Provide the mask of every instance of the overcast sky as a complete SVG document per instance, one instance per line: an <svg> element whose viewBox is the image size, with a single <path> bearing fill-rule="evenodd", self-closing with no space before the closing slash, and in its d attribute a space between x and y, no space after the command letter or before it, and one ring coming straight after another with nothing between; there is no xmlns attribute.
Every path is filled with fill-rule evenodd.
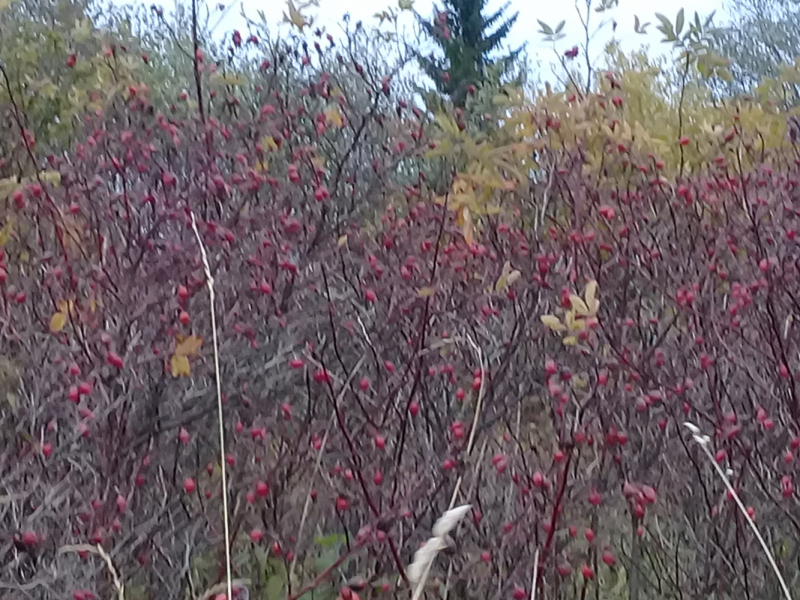
<svg viewBox="0 0 800 600"><path fill-rule="evenodd" d="M582 41L583 31L574 2L560 2L552 0L510 0L508 13L519 12L519 17L508 39L509 46L515 47L527 41L529 54L533 60L540 58L549 63L553 55L551 45L542 41L537 20L541 20L554 27L561 19L566 21L564 31L567 37L558 44L560 51ZM649 35L634 34L634 15L638 16L642 22L655 22L654 12L661 12L674 21L675 16L680 8L685 7L687 22L696 10L703 17L717 10L715 21L724 16L724 0L662 0L655 2L644 0L619 0L619 7L602 14L592 12L592 24L597 25L602 19L615 18L618 23L617 36L626 50L632 49L646 42L654 52L663 51L660 35L652 24L648 29ZM397 0L319 0L319 8L310 8L307 13L317 16L315 25L325 25L329 31L336 32L342 16L348 11L354 20L370 21L375 14L389 7L397 8ZM269 22L279 24L286 6L283 0L236 0L254 18L258 9L263 10ZM432 14L433 0L414 0L413 8L424 15ZM611 27L605 27L595 40L598 50L611 35ZM230 10L230 27L240 26L239 9ZM402 24L410 31L413 27L413 18L406 12ZM505 0L489 0L489 11L501 7ZM584 15L586 0L578 0Z"/></svg>

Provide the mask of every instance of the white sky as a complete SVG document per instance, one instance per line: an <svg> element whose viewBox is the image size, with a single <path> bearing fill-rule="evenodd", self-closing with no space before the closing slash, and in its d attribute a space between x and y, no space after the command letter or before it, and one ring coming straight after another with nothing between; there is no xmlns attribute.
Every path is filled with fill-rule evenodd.
<svg viewBox="0 0 800 600"><path fill-rule="evenodd" d="M662 53L668 46L659 43L661 36L655 29L655 12L661 12L673 21L679 9L685 6L687 23L698 12L702 19L716 9L715 22L725 18L723 0L661 0L655 3L647 0L619 0L619 6L602 14L592 12L592 30L603 20L612 17L618 22L617 38L626 50L631 50L643 44L649 44L653 52ZM562 20L566 21L563 32L567 35L557 46L560 52L582 42L583 31L574 0L561 3L554 0L510 0L509 14L519 11L519 17L508 38L508 46L516 47L527 41L528 54L532 60L542 59L544 64L549 64L554 56L550 44L542 41L537 18L554 27ZM338 26L344 13L349 12L353 21L362 20L366 23L377 13L389 7L397 8L397 0L319 0L319 7L307 9L307 14L316 16L315 26L324 26L335 35L340 31ZM269 23L280 24L285 7L284 0L236 0L251 18L256 18L256 10L263 10ZM611 36L611 25L605 27L592 43L596 53ZM414 0L414 9L424 15L432 14L433 0ZM634 15L638 15L641 22L651 22L647 36L634 33ZM234 8L220 30L230 23L230 28L241 27L238 8ZM400 23L409 31L413 31L413 18L407 11ZM489 12L503 6L504 0L488 0ZM577 0L584 15L586 0Z"/></svg>

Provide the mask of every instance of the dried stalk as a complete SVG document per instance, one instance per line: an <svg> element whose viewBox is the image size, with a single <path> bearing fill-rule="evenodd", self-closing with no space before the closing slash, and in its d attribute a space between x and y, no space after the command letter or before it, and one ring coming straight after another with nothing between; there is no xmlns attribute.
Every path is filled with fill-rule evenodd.
<svg viewBox="0 0 800 600"><path fill-rule="evenodd" d="M226 453L224 427L224 418L219 361L218 340L215 307L215 294L214 279L212 275L207 253L198 229L194 212L191 212L192 225L201 253L209 295L214 358L214 363L217 399L217 407L219 431L218 430L221 457L220 461L221 467L223 518L225 545L226 567L226 584L228 600L232 600L232 583L230 525L229 520L227 474L225 457Z"/></svg>

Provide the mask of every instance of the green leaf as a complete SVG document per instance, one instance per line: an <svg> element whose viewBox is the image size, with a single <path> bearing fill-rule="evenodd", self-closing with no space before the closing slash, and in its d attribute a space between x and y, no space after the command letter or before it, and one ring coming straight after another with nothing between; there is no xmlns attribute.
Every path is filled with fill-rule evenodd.
<svg viewBox="0 0 800 600"><path fill-rule="evenodd" d="M656 28L664 34L666 38L672 38L665 41L673 41L676 37L674 33L672 24L669 19L662 14L656 13L655 15L662 24Z"/></svg>
<svg viewBox="0 0 800 600"><path fill-rule="evenodd" d="M681 34L684 24L684 10L685 9L681 8L678 13L676 19L675 28L675 32L676 36Z"/></svg>
<svg viewBox="0 0 800 600"><path fill-rule="evenodd" d="M319 537L315 539L315 544L322 547L338 547L347 541L344 535L339 533L334 533L326 536Z"/></svg>
<svg viewBox="0 0 800 600"><path fill-rule="evenodd" d="M540 33L541 33L545 35L553 35L554 33L553 29L548 25L542 21L541 20L537 20L541 28Z"/></svg>
<svg viewBox="0 0 800 600"><path fill-rule="evenodd" d="M285 591L288 575L283 561L278 559L270 559L265 570L265 577L266 581L265 588L265 600L282 600L285 595Z"/></svg>
<svg viewBox="0 0 800 600"><path fill-rule="evenodd" d="M559 34L563 29L565 25L565 20L562 20L557 26L555 30L555 34Z"/></svg>
<svg viewBox="0 0 800 600"><path fill-rule="evenodd" d="M339 558L339 552L338 548L329 548L322 552L315 558L315 569L320 573L325 571L331 567Z"/></svg>

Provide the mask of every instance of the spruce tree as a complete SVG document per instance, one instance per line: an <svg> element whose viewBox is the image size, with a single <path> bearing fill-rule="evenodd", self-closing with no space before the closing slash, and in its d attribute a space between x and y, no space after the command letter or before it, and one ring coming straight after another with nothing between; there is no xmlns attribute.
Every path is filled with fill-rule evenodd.
<svg viewBox="0 0 800 600"><path fill-rule="evenodd" d="M505 18L509 3L490 15L483 15L488 0L443 0L442 9L435 9L433 18L427 21L418 15L419 22L424 32L435 41L442 51L440 56L431 55L419 57L420 64L427 75L432 78L439 92L450 97L456 106L463 106L470 86L476 86L490 79L490 71L499 72L501 78L507 78L525 45L500 56L491 56L501 45L518 17L518 12Z"/></svg>

